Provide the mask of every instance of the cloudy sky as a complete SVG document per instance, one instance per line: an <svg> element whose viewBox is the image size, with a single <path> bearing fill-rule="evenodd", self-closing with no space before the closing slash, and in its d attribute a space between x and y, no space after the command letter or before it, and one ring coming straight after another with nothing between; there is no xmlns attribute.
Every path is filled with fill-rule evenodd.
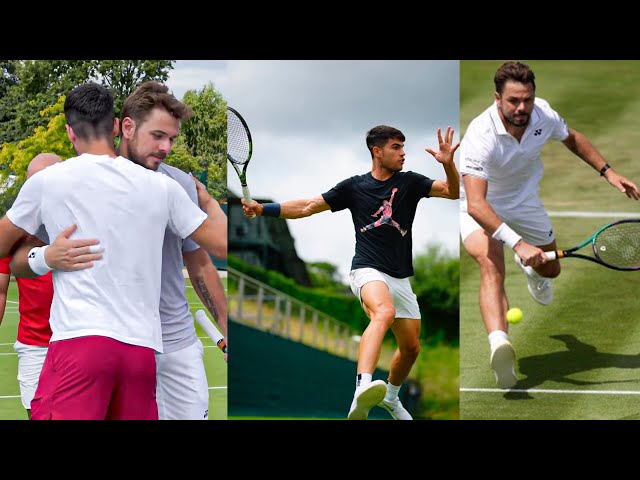
<svg viewBox="0 0 640 480"><path fill-rule="evenodd" d="M246 176L252 196L282 201L311 197L323 193L345 178L371 171L371 158L365 144L365 132L375 125L386 124L399 128L405 135L406 162L403 168L437 179L445 179L443 168L424 148L437 148L437 128L453 127L456 131L454 142L459 141L459 65L457 61L296 61L177 61L168 83L179 99L189 88L200 88L211 80L228 102L244 116L253 135L254 153ZM339 266L341 277L346 280L354 251L355 235L349 210L336 213L325 212L305 219L287 221L299 255L304 261L328 261ZM457 202L441 199L422 199L419 204L413 227L414 253L423 252L429 243L437 243L453 254L459 254ZM239 180L233 169L228 168L229 187L236 193L240 192Z"/></svg>

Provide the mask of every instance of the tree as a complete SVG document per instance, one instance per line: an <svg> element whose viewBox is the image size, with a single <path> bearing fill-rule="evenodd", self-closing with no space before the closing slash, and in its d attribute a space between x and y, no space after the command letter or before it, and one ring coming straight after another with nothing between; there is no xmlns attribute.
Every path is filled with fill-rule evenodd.
<svg viewBox="0 0 640 480"><path fill-rule="evenodd" d="M440 245L429 245L424 253L417 255L414 259L414 268L415 274L412 280L412 287L417 297L422 316L423 327L421 331L421 336L426 339L435 339L442 338L447 341L457 343L459 339L459 259L445 252Z"/></svg>
<svg viewBox="0 0 640 480"><path fill-rule="evenodd" d="M342 293L349 291L349 287L341 283L338 268L337 266L328 262L311 262L306 263L308 272L311 279L312 286L315 288L323 288Z"/></svg>
<svg viewBox="0 0 640 480"><path fill-rule="evenodd" d="M43 110L39 115L47 122L46 127L40 126L36 128L32 135L17 143L5 143L0 151L0 183L4 181L12 172L16 177L14 185L6 190L7 195L13 195L26 179L26 172L29 162L37 155L44 152L54 153L65 159L75 155L73 148L67 136L65 127L66 121L63 111L65 97L60 97L55 104Z"/></svg>
<svg viewBox="0 0 640 480"><path fill-rule="evenodd" d="M183 122L179 136L171 155L167 157L166 162L176 167L199 175L203 171L207 171L207 187L212 196L218 200L226 198L226 103L219 92L215 90L214 84L210 82L200 91L190 90L186 92L182 100L185 104L190 106L194 113L193 117ZM187 164L190 170L186 170L177 164ZM187 155L191 156L193 160L188 160Z"/></svg>
<svg viewBox="0 0 640 480"><path fill-rule="evenodd" d="M36 127L46 125L46 120L40 117L37 113L56 102L59 97L65 95L75 87L89 81L95 81L111 89L115 97L116 111L118 117L125 98L144 80L154 80L165 81L168 77L168 73L173 67L173 60L29 60L27 61L6 61L0 64L0 73L4 69L5 77L9 76L8 86L3 94L0 85L0 144L7 142L17 142L31 135Z"/></svg>

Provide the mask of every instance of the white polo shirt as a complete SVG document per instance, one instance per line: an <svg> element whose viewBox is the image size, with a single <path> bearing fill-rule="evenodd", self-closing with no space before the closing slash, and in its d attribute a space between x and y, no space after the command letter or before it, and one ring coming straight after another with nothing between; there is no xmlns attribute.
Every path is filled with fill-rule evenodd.
<svg viewBox="0 0 640 480"><path fill-rule="evenodd" d="M533 111L528 125L520 142L507 132L499 116L497 105L493 104L471 122L461 143L461 175L471 175L488 181L487 199L498 215L503 218L508 217L511 210L519 207L540 205L538 197L538 183L542 177L543 169L540 153L545 143L551 139L562 141L569 136L568 127L560 115L552 109L546 100L535 98ZM467 210L466 195L462 184L460 198L460 207L463 212Z"/></svg>
<svg viewBox="0 0 640 480"><path fill-rule="evenodd" d="M93 268L74 272L53 271L54 296L51 308L50 321L54 341L92 335L105 336L130 344L148 347L162 353L162 337L159 313L163 238L168 227L183 239L193 233L207 217L189 197L179 184L165 175L144 168L126 159L85 154L51 166L34 175L24 184L7 216L13 224L33 235L43 224L52 242L66 226L76 223L78 228L71 238L97 238L105 249L103 260L96 262Z"/></svg>

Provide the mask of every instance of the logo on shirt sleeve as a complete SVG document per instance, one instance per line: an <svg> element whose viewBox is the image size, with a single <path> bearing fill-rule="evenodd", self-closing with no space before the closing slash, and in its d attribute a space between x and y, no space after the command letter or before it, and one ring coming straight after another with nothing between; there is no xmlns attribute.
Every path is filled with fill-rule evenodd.
<svg viewBox="0 0 640 480"><path fill-rule="evenodd" d="M470 158L465 158L466 166L466 168L473 170L480 171L484 171L484 161Z"/></svg>

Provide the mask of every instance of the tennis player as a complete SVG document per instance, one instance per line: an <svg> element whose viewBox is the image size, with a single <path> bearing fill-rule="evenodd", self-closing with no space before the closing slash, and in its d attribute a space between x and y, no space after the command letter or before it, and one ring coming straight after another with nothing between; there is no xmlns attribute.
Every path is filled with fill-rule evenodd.
<svg viewBox="0 0 640 480"><path fill-rule="evenodd" d="M438 128L439 152L427 149L444 168L447 181L433 180L415 172L401 172L405 163L404 134L396 128L380 124L367 132L366 143L372 157L372 168L370 172L346 179L325 193L312 198L281 203L260 204L254 201L249 206L242 200L245 216L262 215L290 219L307 217L330 209L333 213L349 208L354 223L356 246L350 274L351 288L360 301L370 321L361 338L357 368L356 387L348 417L351 421L368 419L369 410L377 405L385 409L397 420L413 420L399 399L398 394L420 352L419 338L421 319L417 299L411 288L409 277L413 275L412 252L412 226L418 202L424 197L439 197L456 200L459 195L459 175L454 162L454 154L459 145L452 146L454 131L449 127L443 137ZM379 359L383 337L390 327L398 343L398 348L393 357L387 384L381 380L372 380L372 375Z"/></svg>
<svg viewBox="0 0 640 480"><path fill-rule="evenodd" d="M547 262L545 251L557 250L551 223L538 194L538 185L544 171L540 155L542 147L550 140L559 140L572 152L593 168L615 188L632 199L638 200L640 194L636 185L616 172L584 135L568 127L562 117L544 100L535 96L535 75L527 65L517 62L507 62L500 66L495 75L495 103L471 122L461 144L463 185L461 197L460 231L464 247L479 264L481 276L479 298L481 314L488 334L491 354L490 361L499 388L509 389L516 384L515 351L508 338L506 316L508 301L504 287L505 273L503 244L515 252L514 258L519 268L525 273L530 294L539 304L548 305L553 300L551 279L560 275L560 263L556 261Z"/></svg>

